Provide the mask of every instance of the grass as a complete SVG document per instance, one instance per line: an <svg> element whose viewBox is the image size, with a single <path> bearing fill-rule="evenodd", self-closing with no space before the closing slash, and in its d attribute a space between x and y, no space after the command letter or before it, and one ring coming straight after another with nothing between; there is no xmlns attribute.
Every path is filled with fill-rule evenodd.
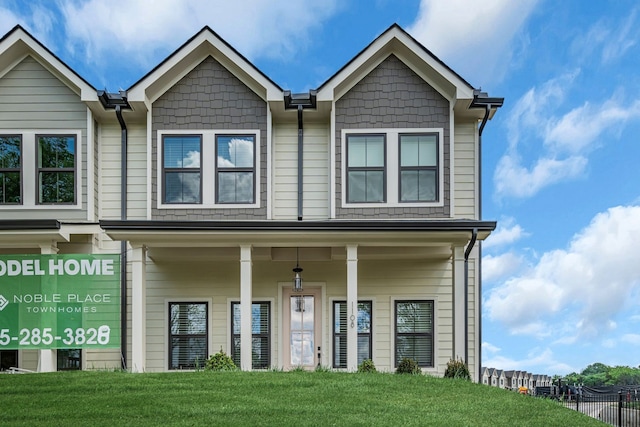
<svg viewBox="0 0 640 427"><path fill-rule="evenodd" d="M552 402L469 382L416 375L372 374L352 374L332 372L200 372L132 374L124 372L58 372L45 374L0 375L0 425L56 426L61 425L121 426L170 425L194 426L207 425L259 426L263 425L372 426L512 426L516 425L537 426L603 426L600 422Z"/></svg>

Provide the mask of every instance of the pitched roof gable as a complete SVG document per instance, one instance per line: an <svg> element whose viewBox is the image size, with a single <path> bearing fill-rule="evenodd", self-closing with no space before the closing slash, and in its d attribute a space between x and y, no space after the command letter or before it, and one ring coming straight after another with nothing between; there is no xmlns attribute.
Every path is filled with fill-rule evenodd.
<svg viewBox="0 0 640 427"><path fill-rule="evenodd" d="M133 104L147 102L153 102L210 55L266 101L283 99L283 90L267 76L209 27L205 26L197 33L144 76L130 87L127 91L129 102Z"/></svg>
<svg viewBox="0 0 640 427"><path fill-rule="evenodd" d="M467 105L474 97L474 89L470 84L411 36L397 24L394 24L385 31L317 89L319 101L327 101L339 98L390 55L393 54L450 101L465 99Z"/></svg>
<svg viewBox="0 0 640 427"><path fill-rule="evenodd" d="M97 102L97 96L96 89L81 76L64 62L20 25L17 25L0 39L0 78L28 56L32 57L74 92L79 95L81 100L87 102Z"/></svg>

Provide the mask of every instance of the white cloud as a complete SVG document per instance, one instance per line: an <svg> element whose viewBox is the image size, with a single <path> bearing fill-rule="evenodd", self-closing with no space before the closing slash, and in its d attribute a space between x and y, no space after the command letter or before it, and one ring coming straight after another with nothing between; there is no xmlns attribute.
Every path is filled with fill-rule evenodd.
<svg viewBox="0 0 640 427"><path fill-rule="evenodd" d="M626 334L622 336L621 340L629 344L640 346L640 334Z"/></svg>
<svg viewBox="0 0 640 427"><path fill-rule="evenodd" d="M531 197L544 188L558 182L575 178L583 174L588 163L588 155L606 139L601 136L607 132L619 132L621 127L630 120L640 118L640 100L625 103L619 93L597 105L588 102L557 116L556 111L564 103L580 72L575 70L545 82L540 88L532 88L516 102L506 121L508 128L508 147L505 153L498 161L494 175L495 195L499 198L507 196L522 198ZM525 163L524 158L531 160Z"/></svg>
<svg viewBox="0 0 640 427"><path fill-rule="evenodd" d="M11 11L5 8L0 7L0 35L3 35L13 28L15 25L19 24L24 25L24 21Z"/></svg>
<svg viewBox="0 0 640 427"><path fill-rule="evenodd" d="M510 332L538 336L552 325L560 329L571 330L579 337L601 336L617 328L615 317L629 304L630 296L640 288L640 265L637 261L636 243L640 240L640 206L620 206L596 215L590 224L575 236L566 250L555 250L545 253L534 267L518 277L511 278L489 292L485 305L489 318L504 324Z"/></svg>
<svg viewBox="0 0 640 427"><path fill-rule="evenodd" d="M519 271L523 264L523 258L520 256L510 252L503 254L494 256L490 255L483 256L482 261L482 277L483 281L492 282L503 278L508 277L517 271Z"/></svg>
<svg viewBox="0 0 640 427"><path fill-rule="evenodd" d="M132 0L125 2L114 2L110 0L90 0L63 3L61 7L66 22L69 47L95 61L106 52L119 52L144 66L150 66L149 61L156 61L157 53L168 54L207 24L246 57L279 57L291 54L308 43L313 30L322 24L323 20L335 13L337 6L336 0L328 0L313 2L289 2L258 0L223 1L177 0L154 0L152 8L147 0Z"/></svg>
<svg viewBox="0 0 640 427"><path fill-rule="evenodd" d="M572 47L575 54L584 57L600 56L602 64L608 64L622 58L632 47L636 46L640 33L638 30L638 10L637 8L630 11L622 22L613 22L605 17L591 26L584 36L575 40Z"/></svg>
<svg viewBox="0 0 640 427"><path fill-rule="evenodd" d="M483 342L482 345L482 349L483 353L497 353L501 351L501 349L487 342Z"/></svg>
<svg viewBox="0 0 640 427"><path fill-rule="evenodd" d="M499 221L497 229L483 242L483 247L486 248L510 244L515 242L528 235L519 224L515 224L515 220L509 217L508 218L504 218Z"/></svg>
<svg viewBox="0 0 640 427"><path fill-rule="evenodd" d="M536 374L545 374L550 375L571 373L576 369L565 363L556 360L552 350L548 348L543 349L539 348L534 348L523 359L515 359L503 356L499 354L489 355L489 357L483 358L482 365L488 367L492 367L504 370L525 370L528 372Z"/></svg>
<svg viewBox="0 0 640 427"><path fill-rule="evenodd" d="M480 2L469 0L421 0L419 14L414 24L408 27L408 32L441 59L450 64L464 76L472 76L479 82L485 84L500 81L512 58L514 47L514 39L519 33L524 23L535 7L537 0L523 0L515 2L510 0L487 0Z"/></svg>

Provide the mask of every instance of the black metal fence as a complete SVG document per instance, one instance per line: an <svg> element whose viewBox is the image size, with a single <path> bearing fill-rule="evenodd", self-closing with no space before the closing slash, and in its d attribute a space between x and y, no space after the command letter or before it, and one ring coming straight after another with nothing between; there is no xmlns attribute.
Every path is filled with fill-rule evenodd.
<svg viewBox="0 0 640 427"><path fill-rule="evenodd" d="M610 425L616 426L633 427L640 427L640 392L637 386L632 386L627 388L615 387L619 390L615 391L609 388L603 389L593 389L586 387L579 387L550 394L540 393L539 395L557 400L561 404L567 408L579 411Z"/></svg>

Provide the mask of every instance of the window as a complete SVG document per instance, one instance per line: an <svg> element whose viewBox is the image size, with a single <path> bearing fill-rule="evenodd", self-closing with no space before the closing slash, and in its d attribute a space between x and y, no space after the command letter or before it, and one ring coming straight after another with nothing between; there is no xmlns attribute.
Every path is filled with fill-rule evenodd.
<svg viewBox="0 0 640 427"><path fill-rule="evenodd" d="M432 202L437 200L438 190L438 134L399 134L400 158L400 202Z"/></svg>
<svg viewBox="0 0 640 427"><path fill-rule="evenodd" d="M333 305L333 316L334 320L333 337L333 368L347 368L347 328L350 323L346 301L336 301ZM372 301L359 301L357 315L357 360L358 366L364 359L372 359Z"/></svg>
<svg viewBox="0 0 640 427"><path fill-rule="evenodd" d="M59 349L56 351L57 355L57 371L70 370L81 370L81 349Z"/></svg>
<svg viewBox="0 0 640 427"><path fill-rule="evenodd" d="M267 369L271 366L270 357L271 350L270 347L270 302L254 302L252 305L252 369ZM240 366L241 362L241 339L240 335L241 327L241 307L239 302L231 302L232 318L231 356L236 366Z"/></svg>
<svg viewBox="0 0 640 427"><path fill-rule="evenodd" d="M433 342L434 301L395 301L395 361L396 367L403 358L409 358L415 360L420 367L434 367Z"/></svg>
<svg viewBox="0 0 640 427"><path fill-rule="evenodd" d="M255 135L216 135L216 144L217 198L217 203L253 203L255 198L254 194L255 180Z"/></svg>
<svg viewBox="0 0 640 427"><path fill-rule="evenodd" d="M18 350L0 350L0 372L9 370L11 368L18 368Z"/></svg>
<svg viewBox="0 0 640 427"><path fill-rule="evenodd" d="M0 204L22 204L21 168L22 158L21 136L0 136Z"/></svg>
<svg viewBox="0 0 640 427"><path fill-rule="evenodd" d="M386 197L385 184L385 136L378 134L348 134L347 139L347 199L349 203L361 203L384 202Z"/></svg>
<svg viewBox="0 0 640 427"><path fill-rule="evenodd" d="M163 185L164 191L163 202L169 204L194 204L201 203L202 198L201 149L201 137L197 135L183 135L179 136L167 135L163 137Z"/></svg>
<svg viewBox="0 0 640 427"><path fill-rule="evenodd" d="M208 304L205 302L196 302L192 303L169 303L169 369L193 369L204 366L208 353Z"/></svg>
<svg viewBox="0 0 640 427"><path fill-rule="evenodd" d="M37 181L38 189L37 204L75 204L76 149L76 137L72 135L38 135L37 140Z"/></svg>

